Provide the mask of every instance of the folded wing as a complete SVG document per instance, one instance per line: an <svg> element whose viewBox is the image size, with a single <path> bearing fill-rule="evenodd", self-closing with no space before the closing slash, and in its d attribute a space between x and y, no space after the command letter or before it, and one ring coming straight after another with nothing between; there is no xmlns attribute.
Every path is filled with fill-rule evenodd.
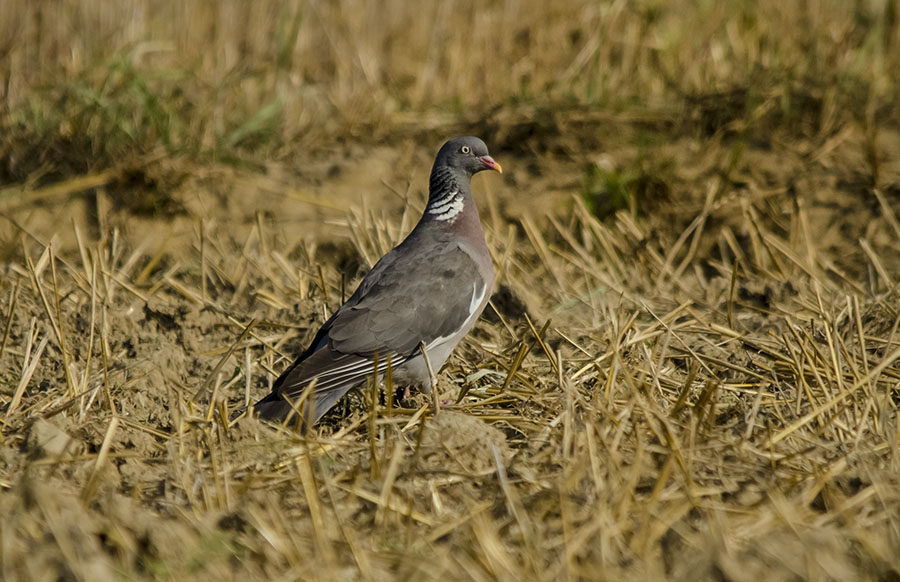
<svg viewBox="0 0 900 582"><path fill-rule="evenodd" d="M455 243L433 236L425 249L421 241L414 241L415 231L405 241L382 258L373 268L350 299L327 321L307 350L277 379L272 393L256 404L255 411L265 419L281 421L291 415L293 409L286 400L296 401L314 379L315 383L311 396L314 405L307 420L315 422L350 389L362 383L376 372L374 363L377 355L379 375L385 373L389 358L394 369L418 354L421 342L428 344L439 338L450 337L464 326L476 308L472 296L484 296L486 283L470 253Z"/></svg>

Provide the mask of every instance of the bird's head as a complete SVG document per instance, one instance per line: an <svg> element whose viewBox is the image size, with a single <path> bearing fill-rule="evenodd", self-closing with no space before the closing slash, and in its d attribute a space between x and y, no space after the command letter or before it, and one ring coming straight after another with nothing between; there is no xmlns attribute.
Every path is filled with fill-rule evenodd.
<svg viewBox="0 0 900 582"><path fill-rule="evenodd" d="M485 170L492 170L502 173L502 167L489 155L487 147L481 139L471 136L453 138L446 142L439 151L435 160L435 168L446 166L462 172L470 177L476 173Z"/></svg>

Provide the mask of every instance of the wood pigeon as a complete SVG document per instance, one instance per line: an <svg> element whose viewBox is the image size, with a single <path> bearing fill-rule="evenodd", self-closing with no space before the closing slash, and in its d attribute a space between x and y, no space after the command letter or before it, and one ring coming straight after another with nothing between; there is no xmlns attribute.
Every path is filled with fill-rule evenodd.
<svg viewBox="0 0 900 582"><path fill-rule="evenodd" d="M430 393L433 380L421 351L423 343L430 363L435 373L441 368L456 345L471 329L489 301L494 279L493 265L470 186L471 176L483 170L502 172L501 165L490 156L482 139L470 136L451 139L442 146L436 156L430 176L428 201L422 217L407 237L377 262L352 295L324 324L306 350L277 378L272 392L253 406L254 413L269 421L282 422L295 415L295 403L313 382L305 410L306 422L315 423L347 392L373 376L376 364L379 375L383 376L390 359L394 383L398 386L414 386Z"/></svg>

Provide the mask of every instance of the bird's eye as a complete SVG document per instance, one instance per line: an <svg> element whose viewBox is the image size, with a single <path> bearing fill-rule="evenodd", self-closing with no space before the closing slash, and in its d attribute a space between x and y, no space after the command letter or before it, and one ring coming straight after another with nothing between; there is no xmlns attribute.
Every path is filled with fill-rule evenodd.
<svg viewBox="0 0 900 582"><path fill-rule="evenodd" d="M469 146L462 146L461 151L464 154L469 154L470 152L471 151Z"/></svg>

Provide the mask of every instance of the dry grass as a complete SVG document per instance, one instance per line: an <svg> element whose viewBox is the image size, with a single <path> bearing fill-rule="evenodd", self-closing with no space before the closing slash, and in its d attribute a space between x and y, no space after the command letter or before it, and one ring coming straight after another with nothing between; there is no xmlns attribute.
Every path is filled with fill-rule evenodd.
<svg viewBox="0 0 900 582"><path fill-rule="evenodd" d="M782 122L811 117L816 130L829 134L846 113L868 121L897 111L897 71L900 66L900 21L895 1L721 2L548 2L527 0L493 3L431 1L414 8L405 2L163 3L135 0L123 2L71 2L51 7L42 3L10 2L0 28L0 113L4 113L4 173L15 180L102 169L129 161L128 153L207 154L222 159L246 158L247 151L288 156L334 137L383 138L436 129L454 120L489 128L507 122L496 114L516 104L533 123L571 109L619 110L626 117L688 116L702 128L713 129L748 116L758 128L761 117Z"/></svg>
<svg viewBox="0 0 900 582"><path fill-rule="evenodd" d="M14 579L893 580L900 576L900 288L900 123L897 118L898 23L896 2L716 3L522 3L427 3L413 12L405 3L304 2L300 4L10 3L0 54L4 96L0 206L0 578ZM408 230L421 210L427 166L442 138L462 130L483 133L508 174L476 179L475 189L499 276L492 307L441 374L442 410L436 415L425 397L390 408L369 390L352 398L313 434L305 437L245 419L229 426L229 412L259 397L371 263Z"/></svg>

